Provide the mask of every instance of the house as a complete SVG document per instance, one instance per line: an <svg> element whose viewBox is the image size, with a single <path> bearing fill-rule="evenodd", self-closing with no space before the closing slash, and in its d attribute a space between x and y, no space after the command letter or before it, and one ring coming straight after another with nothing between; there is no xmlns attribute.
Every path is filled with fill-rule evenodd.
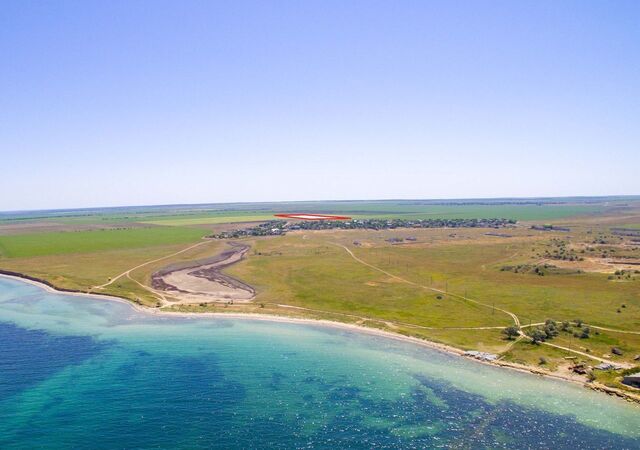
<svg viewBox="0 0 640 450"><path fill-rule="evenodd" d="M633 387L640 388L640 372L624 376L622 383Z"/></svg>

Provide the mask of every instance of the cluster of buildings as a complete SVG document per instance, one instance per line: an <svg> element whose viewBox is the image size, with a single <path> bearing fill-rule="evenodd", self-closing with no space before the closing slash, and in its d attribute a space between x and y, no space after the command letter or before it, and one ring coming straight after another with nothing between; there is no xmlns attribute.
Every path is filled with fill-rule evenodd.
<svg viewBox="0 0 640 450"><path fill-rule="evenodd" d="M402 228L500 228L515 225L516 221L511 219L494 218L492 219L361 219L339 220L309 220L293 221L275 220L262 223L253 227L221 232L207 237L221 239L237 238L251 236L260 236L281 235L288 231L303 230L361 229L380 230Z"/></svg>
<svg viewBox="0 0 640 450"><path fill-rule="evenodd" d="M270 221L264 222L252 227L226 231L220 233L207 236L208 238L221 239L231 239L252 236L267 236L280 235L285 233L285 226L288 222L281 220L274 220Z"/></svg>
<svg viewBox="0 0 640 450"><path fill-rule="evenodd" d="M289 224L289 229L293 230L297 229L312 230L337 229L363 229L380 230L400 228L470 228L474 227L487 228L501 228L510 225L514 225L517 221L507 219L496 218L492 219L354 219L347 221L308 221L293 223Z"/></svg>

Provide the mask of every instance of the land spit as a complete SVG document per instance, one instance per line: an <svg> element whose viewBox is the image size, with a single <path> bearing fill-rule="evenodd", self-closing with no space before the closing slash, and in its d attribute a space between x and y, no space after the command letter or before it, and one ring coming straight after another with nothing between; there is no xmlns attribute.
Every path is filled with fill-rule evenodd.
<svg viewBox="0 0 640 450"><path fill-rule="evenodd" d="M255 296L255 289L249 285L228 275L222 273L223 269L241 261L250 248L248 245L231 242L228 244L231 248L211 258L185 263L172 264L152 274L152 286L155 290L165 292L178 300L178 303L227 302L250 302Z"/></svg>

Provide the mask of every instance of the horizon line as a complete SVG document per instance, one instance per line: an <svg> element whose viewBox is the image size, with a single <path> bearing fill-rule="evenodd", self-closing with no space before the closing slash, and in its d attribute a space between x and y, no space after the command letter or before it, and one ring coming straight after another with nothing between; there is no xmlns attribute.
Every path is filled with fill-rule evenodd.
<svg viewBox="0 0 640 450"><path fill-rule="evenodd" d="M290 200L256 201L217 202L205 203L180 203L158 204L119 205L115 206L92 206L80 207L10 210L0 210L0 214L9 214L43 212L62 212L85 211L111 209L180 207L193 206L198 207L218 205L243 205L262 204L264 205L282 203L282 204L305 203L321 203L325 202L329 203L372 202L395 202L402 201L406 202L415 201L441 202L502 201L507 201L520 200L524 201L547 200L596 199L627 199L640 200L640 194L627 194L617 195L586 195L552 196L512 197L474 197L452 198L409 198L367 199L344 199L340 200L332 199L308 200Z"/></svg>

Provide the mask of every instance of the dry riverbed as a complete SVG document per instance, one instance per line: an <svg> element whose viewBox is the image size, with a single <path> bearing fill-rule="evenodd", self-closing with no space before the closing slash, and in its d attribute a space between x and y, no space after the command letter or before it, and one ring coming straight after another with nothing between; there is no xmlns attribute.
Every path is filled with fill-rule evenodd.
<svg viewBox="0 0 640 450"><path fill-rule="evenodd" d="M203 260L192 262L187 265L170 265L152 274L152 287L157 291L164 292L179 301L174 303L230 302L250 302L255 296L255 288L241 281L222 273L223 269L242 260L250 247L246 245L232 242L229 249L211 258Z"/></svg>

